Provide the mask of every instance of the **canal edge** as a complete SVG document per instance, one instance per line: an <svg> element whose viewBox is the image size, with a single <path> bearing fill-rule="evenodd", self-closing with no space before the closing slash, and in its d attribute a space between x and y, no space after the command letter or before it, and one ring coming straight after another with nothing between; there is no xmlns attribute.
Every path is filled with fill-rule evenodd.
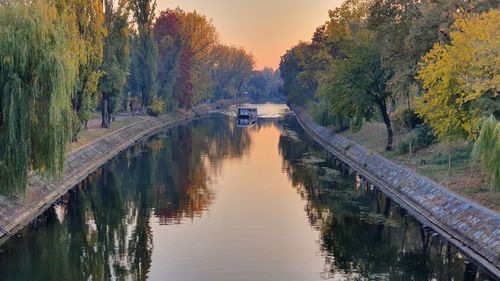
<svg viewBox="0 0 500 281"><path fill-rule="evenodd" d="M314 122L310 116L299 106L290 106L302 128L325 149L356 172L360 176L378 188L417 219L425 227L430 228L461 251L469 258L492 275L495 279L500 280L500 214L450 191L444 187L427 178L412 171L408 168L397 164L379 155L369 152L363 147L356 143L330 131ZM372 171L373 166L385 170L390 173L393 181L402 185L392 184L389 180L382 178ZM440 206L435 209L424 205L426 198L432 198L432 202L440 202ZM423 195L417 191L422 188L432 190L433 194ZM479 231L474 232L471 228L470 221L474 222L472 226ZM346 153L353 149L358 150L350 154ZM391 171L400 171L396 175ZM345 146L338 146L342 141ZM374 162L367 165L368 160ZM399 175L400 179L393 179ZM366 161L358 161L362 158ZM466 228L470 231L462 231ZM336 139L335 143L332 138Z"/></svg>
<svg viewBox="0 0 500 281"><path fill-rule="evenodd" d="M200 105L172 118L151 118L131 124L114 132L99 138L88 144L72 151L66 156L64 172L62 178L48 179L37 176L31 176L25 194L30 193L37 200L31 200L17 197L13 198L0 197L0 246L17 234L21 230L35 220L68 192L74 188L95 171L142 139L153 135L162 130L168 129L198 119L210 116L218 112L223 108L236 104L247 102L244 98L235 100L224 100L211 104ZM97 149L94 146L107 145L114 138L129 131L136 126L142 127L135 133L124 138L110 149ZM71 159L82 153L92 164L82 163L77 168L71 167ZM98 155L96 160L91 158L97 155L87 152L97 150Z"/></svg>

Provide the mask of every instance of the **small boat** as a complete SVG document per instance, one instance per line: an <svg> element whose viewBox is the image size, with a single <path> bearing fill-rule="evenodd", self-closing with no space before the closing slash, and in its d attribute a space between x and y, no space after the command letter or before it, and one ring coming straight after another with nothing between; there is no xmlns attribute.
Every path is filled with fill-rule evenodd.
<svg viewBox="0 0 500 281"><path fill-rule="evenodd" d="M257 116L257 108L249 107L238 107L237 110L237 126L240 127L251 127L256 124Z"/></svg>
<svg viewBox="0 0 500 281"><path fill-rule="evenodd" d="M238 107L237 110L237 117L240 118L256 119L257 117L257 108L253 107Z"/></svg>

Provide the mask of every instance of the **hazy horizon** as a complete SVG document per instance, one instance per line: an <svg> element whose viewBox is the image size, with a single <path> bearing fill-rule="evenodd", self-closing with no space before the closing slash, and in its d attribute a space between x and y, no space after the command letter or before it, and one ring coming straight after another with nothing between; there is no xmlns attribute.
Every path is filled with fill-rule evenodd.
<svg viewBox="0 0 500 281"><path fill-rule="evenodd" d="M219 34L222 43L229 45L234 45L243 47L255 55L257 69L261 69L267 66L276 69L279 65L280 58L282 54L300 41L310 41L315 28L327 21L328 11L335 8L341 4L342 0L289 0L285 1L273 0L248 0L244 1L224 0L157 0L157 11L179 7L187 11L195 10L213 20Z"/></svg>

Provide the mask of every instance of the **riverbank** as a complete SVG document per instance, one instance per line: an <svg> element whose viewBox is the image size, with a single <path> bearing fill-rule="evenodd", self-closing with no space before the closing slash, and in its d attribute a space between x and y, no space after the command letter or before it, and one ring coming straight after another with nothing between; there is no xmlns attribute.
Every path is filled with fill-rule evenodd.
<svg viewBox="0 0 500 281"><path fill-rule="evenodd" d="M385 144L387 139L385 125L381 122L367 122L359 132L346 131L340 134L363 146L372 152L377 153L392 161L409 168L416 172L429 178L450 190L468 198L480 204L497 212L500 212L500 192L492 192L487 183L486 177L482 171L480 164L472 159L471 154L473 144L465 141L457 141L451 144L446 142L438 142L421 149L413 152L410 157L409 153L402 154L397 148L391 151L385 150ZM407 132L394 135L394 140L395 148L404 139L409 137ZM448 155L451 149L451 174L448 165Z"/></svg>
<svg viewBox="0 0 500 281"><path fill-rule="evenodd" d="M28 185L23 196L0 196L0 244L2 244L13 235L26 226L54 204L61 196L77 185L90 174L115 156L143 138L153 134L160 130L178 125L191 120L212 114L222 108L234 104L244 102L243 100L229 100L227 101L220 101L213 104L206 104L198 106L188 111L181 111L161 116L157 118L145 118L108 134L99 137L90 142L85 143L73 148L66 158L64 171L59 178L50 179L35 175L30 176Z"/></svg>
<svg viewBox="0 0 500 281"><path fill-rule="evenodd" d="M424 226L429 227L439 235L465 253L468 257L498 278L500 278L500 215L468 199L449 191L435 182L414 172L407 168L394 163L375 153L340 135L331 133L328 129L318 125L313 120L301 107L292 107L300 124L315 140L342 162L347 164L369 183L380 189L395 202L400 205L421 222Z"/></svg>

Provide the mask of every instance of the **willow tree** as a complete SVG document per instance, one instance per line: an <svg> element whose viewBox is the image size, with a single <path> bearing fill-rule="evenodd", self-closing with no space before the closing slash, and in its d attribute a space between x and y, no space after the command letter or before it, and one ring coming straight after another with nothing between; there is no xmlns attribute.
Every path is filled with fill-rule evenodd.
<svg viewBox="0 0 500 281"><path fill-rule="evenodd" d="M33 169L43 172L54 173L62 170L67 145L71 132L71 125L68 117L71 113L71 98L77 73L77 58L74 54L75 44L67 39L75 31L72 18L64 15L60 16L54 7L41 0L35 0L30 2L14 1L0 5L0 97L0 193L20 192L26 186L28 170Z"/></svg>
<svg viewBox="0 0 500 281"><path fill-rule="evenodd" d="M478 138L475 143L473 151L473 157L478 160L480 160L488 177L490 186L492 190L500 190L500 122L492 115L488 116L490 117L482 118L479 123L480 131Z"/></svg>

